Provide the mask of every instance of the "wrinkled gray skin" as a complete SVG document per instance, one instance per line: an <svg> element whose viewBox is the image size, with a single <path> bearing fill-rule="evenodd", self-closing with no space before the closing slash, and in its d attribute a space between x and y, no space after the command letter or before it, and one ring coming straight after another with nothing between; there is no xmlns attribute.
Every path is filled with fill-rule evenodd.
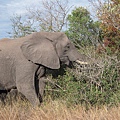
<svg viewBox="0 0 120 120"><path fill-rule="evenodd" d="M60 61L68 65L70 61L83 60L84 55L80 55L74 46L67 37L64 33L58 32L54 33L42 32L37 32L39 33L34 33L25 37L20 38L16 39L6 39L0 40L0 86L0 90L9 90L15 88L21 93L31 102L33 106L35 106L39 105L42 97L45 85L45 70L46 68L55 69L59 69L60 67Z"/></svg>

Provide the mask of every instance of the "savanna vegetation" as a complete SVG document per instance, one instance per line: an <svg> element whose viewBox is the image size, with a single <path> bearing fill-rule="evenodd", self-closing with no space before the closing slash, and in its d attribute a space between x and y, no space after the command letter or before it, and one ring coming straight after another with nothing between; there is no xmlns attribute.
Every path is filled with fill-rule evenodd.
<svg viewBox="0 0 120 120"><path fill-rule="evenodd" d="M49 0L50 1L45 0L42 4L43 6L42 10L37 8L32 8L28 9L28 13L24 16L19 16L17 15L11 18L12 26L13 30L9 33L11 37L15 38L24 36L33 32L40 31L54 31L52 32L60 31L65 32L69 39L73 42L80 52L88 56L91 60L91 65L81 65L75 64L69 68L63 65L60 70L55 71L47 71L49 80L45 90L44 103L38 108L33 109L27 101L18 100L17 102L6 102L6 105L1 104L0 115L0 120L35 120L33 119L40 120L78 120L99 120L103 119L108 120L120 120L120 113L119 115L120 108L120 14L119 16L120 8L120 0L105 0L107 1L97 0L97 3L93 0L89 0L96 13L97 20L94 19L86 8L82 7L73 8L72 6L69 6L69 1L67 0L62 1L58 0L53 1Z"/></svg>

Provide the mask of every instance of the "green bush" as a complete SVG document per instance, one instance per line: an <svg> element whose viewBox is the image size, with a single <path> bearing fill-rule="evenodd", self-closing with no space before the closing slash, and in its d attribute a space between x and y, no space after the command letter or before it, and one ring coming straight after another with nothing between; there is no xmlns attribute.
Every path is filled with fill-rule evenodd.
<svg viewBox="0 0 120 120"><path fill-rule="evenodd" d="M66 101L67 104L75 104L90 105L94 106L95 105L106 105L110 106L112 105L116 105L120 103L120 73L119 68L120 70L119 62L118 60L108 56L108 58L102 58L99 63L100 63L100 66L90 65L92 66L81 66L80 68L76 68L68 69L69 68L63 69L63 67L61 71L65 70L64 71L62 74L63 75L59 75L55 78L56 79L52 78L55 83L54 85L49 83L46 88L45 94L46 92L46 98L48 98L48 95L51 99L55 100L58 99Z"/></svg>

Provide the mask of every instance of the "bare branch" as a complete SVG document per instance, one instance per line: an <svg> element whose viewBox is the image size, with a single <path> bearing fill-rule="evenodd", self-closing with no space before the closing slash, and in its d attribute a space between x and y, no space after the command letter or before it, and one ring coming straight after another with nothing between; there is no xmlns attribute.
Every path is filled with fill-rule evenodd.
<svg viewBox="0 0 120 120"><path fill-rule="evenodd" d="M71 7L68 6L68 0L66 0L63 2L59 1L61 0L56 0L53 2L52 0L46 1L48 0L44 0L43 2L42 0L43 8L42 10L33 11L32 9L30 10L29 10L31 14L31 16L35 18L37 22L38 20L39 22L40 27L41 25L41 30L52 31L61 31L63 30L65 25L67 24L67 20L66 20L68 12L69 12Z"/></svg>

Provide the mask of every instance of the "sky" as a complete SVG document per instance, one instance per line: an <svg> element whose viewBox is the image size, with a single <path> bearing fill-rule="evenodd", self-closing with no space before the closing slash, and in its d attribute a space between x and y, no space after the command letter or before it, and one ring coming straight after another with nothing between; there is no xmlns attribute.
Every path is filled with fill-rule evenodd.
<svg viewBox="0 0 120 120"><path fill-rule="evenodd" d="M11 26L12 22L11 23L10 18L14 16L15 14L23 16L23 14L24 16L26 12L27 14L27 8L32 8L30 7L36 6L41 3L42 0L0 0L0 40L1 38L5 38L8 37L9 39L10 34L9 36L8 32L11 32L12 28L12 24ZM89 4L88 0L69 0L69 3L71 7L73 4L73 8L76 7L82 6L86 8L89 8L90 6L90 2Z"/></svg>

